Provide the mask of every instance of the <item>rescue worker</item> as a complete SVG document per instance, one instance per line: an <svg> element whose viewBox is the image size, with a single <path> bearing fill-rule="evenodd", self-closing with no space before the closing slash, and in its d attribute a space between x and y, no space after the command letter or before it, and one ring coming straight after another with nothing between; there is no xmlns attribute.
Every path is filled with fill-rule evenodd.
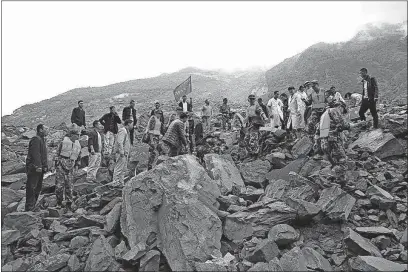
<svg viewBox="0 0 408 272"><path fill-rule="evenodd" d="M182 101L181 100L178 106L183 109L181 110L185 113L190 112L192 112L192 99L190 96L190 102L187 102L187 97L188 96L184 95L183 94Z"/></svg>
<svg viewBox="0 0 408 272"><path fill-rule="evenodd" d="M329 161L332 165L332 169L335 173L337 179L342 186L346 184L345 175L347 168L347 156L343 144L341 137L341 131L350 129L350 124L345 121L342 116L338 108L340 103L334 100L329 102L329 108L325 111L321 117L320 124L319 135L320 139L321 149L325 155L327 155Z"/></svg>
<svg viewBox="0 0 408 272"><path fill-rule="evenodd" d="M362 82L362 90L363 88L362 97L363 97L359 112L360 118L362 122L366 120L365 114L367 110L370 110L371 114L373 118L373 125L374 129L378 129L378 115L377 111L376 106L378 99L378 86L376 78L368 75L368 71L365 67L360 70L360 76L362 79L361 84Z"/></svg>
<svg viewBox="0 0 408 272"><path fill-rule="evenodd" d="M352 107L360 106L363 98L362 95L362 94L357 93L353 93L349 92L345 94L345 99L350 101L349 104L350 102L349 106Z"/></svg>
<svg viewBox="0 0 408 272"><path fill-rule="evenodd" d="M33 211L41 191L44 173L48 171L47 148L44 138L48 135L48 128L42 124L39 124L36 129L37 133L29 142L28 152L26 160L26 171L27 175L26 190L26 196L25 211Z"/></svg>
<svg viewBox="0 0 408 272"><path fill-rule="evenodd" d="M134 123L133 124L129 131L130 135L130 144L133 145L134 139L134 131L137 125L136 111L135 106L135 100L132 99L129 106L124 108L122 114L122 120L130 120Z"/></svg>
<svg viewBox="0 0 408 272"><path fill-rule="evenodd" d="M258 103L261 107L265 114L268 119L269 117L269 113L267 107L263 102L262 98L258 98Z"/></svg>
<svg viewBox="0 0 408 272"><path fill-rule="evenodd" d="M286 127L289 132L289 134L293 133L294 137L294 140L299 139L301 135L300 136L301 129L302 131L301 123L301 119L302 117L301 112L301 108L299 104L303 102L301 100L297 93L295 93L295 88L292 86L288 88L289 94L290 94L288 100L288 108L289 118L287 123L287 127Z"/></svg>
<svg viewBox="0 0 408 272"><path fill-rule="evenodd" d="M155 108L151 110L150 116L151 116L155 115L155 111L158 110L160 110L161 105L159 101L157 100L154 102ZM161 123L164 124L164 115L162 110L162 114L160 118Z"/></svg>
<svg viewBox="0 0 408 272"><path fill-rule="evenodd" d="M305 117L305 124L307 124L309 119L311 115L311 104L308 98L312 93L313 91L311 82L307 81L304 84L305 92L307 96L305 103L306 104Z"/></svg>
<svg viewBox="0 0 408 272"><path fill-rule="evenodd" d="M321 153L319 133L318 135L317 131L319 131L319 121L318 116L316 112L312 112L310 117L308 121L307 128L307 133L313 144L313 149L312 147L313 153L316 155L320 155Z"/></svg>
<svg viewBox="0 0 408 272"><path fill-rule="evenodd" d="M285 129L289 116L288 109L288 96L284 93L283 92L280 96L280 100L282 101L283 105L283 118L282 129Z"/></svg>
<svg viewBox="0 0 408 272"><path fill-rule="evenodd" d="M162 110L158 109L155 109L154 114L155 115L151 116L148 122L148 131L147 131L149 139L148 138L149 149L148 170L152 169L156 164L158 156L159 156L158 145L159 147L159 141L162 135L163 129L163 123L161 122L161 118L163 114Z"/></svg>
<svg viewBox="0 0 408 272"><path fill-rule="evenodd" d="M110 112L104 115L103 116L103 117L99 119L100 125L101 123L104 127L104 155L109 157L112 153L114 143L116 136L118 132L118 124L121 124L121 120L116 111L115 105L110 107Z"/></svg>
<svg viewBox="0 0 408 272"><path fill-rule="evenodd" d="M342 114L346 114L347 113L346 104L345 100L343 98L340 93L336 91L335 86L331 86L331 87L328 92L328 96L327 100L329 101L333 101L337 102L341 106L343 110L342 109Z"/></svg>
<svg viewBox="0 0 408 272"><path fill-rule="evenodd" d="M111 185L114 186L124 186L124 177L127 170L127 163L131 145L130 140L130 131L133 127L133 120L129 119L124 121L123 127L119 129L116 141L114 146L115 160L115 165L113 175L113 179Z"/></svg>
<svg viewBox="0 0 408 272"><path fill-rule="evenodd" d="M93 128L88 134L88 150L90 154L89 162L89 166L87 176L87 180L90 182L96 182L96 175L99 168L101 164L101 157L102 139L99 132L101 129L101 125L99 121L95 120L93 123Z"/></svg>
<svg viewBox="0 0 408 272"><path fill-rule="evenodd" d="M78 126L72 125L68 130L68 132L63 139L58 148L57 153L55 167L56 165L56 187L55 191L57 200L57 207L59 208L63 206L64 194L65 196L65 207L70 210L73 200L73 177L75 172L80 164L80 160L81 146L79 141L79 137L81 130Z"/></svg>
<svg viewBox="0 0 408 272"><path fill-rule="evenodd" d="M228 130L231 130L231 126L230 113L231 113L230 106L226 103L228 103L228 99L226 98L223 99L223 103L220 107L220 112L222 116L222 126L223 130L226 130L226 126L228 123Z"/></svg>
<svg viewBox="0 0 408 272"><path fill-rule="evenodd" d="M71 116L71 123L83 128L86 128L85 116L85 112L83 108L84 107L84 103L83 100L79 100L78 103L78 107L73 109Z"/></svg>
<svg viewBox="0 0 408 272"><path fill-rule="evenodd" d="M308 103L311 104L311 111L316 111L319 119L323 112L324 112L326 105L325 101L326 101L325 97L325 93L324 90L319 87L319 84L317 80L313 80L312 83L312 87L313 91L311 93L308 98Z"/></svg>
<svg viewBox="0 0 408 272"><path fill-rule="evenodd" d="M202 118L203 128L206 133L208 133L211 129L211 119L213 115L213 110L208 99L205 100L205 104L203 107L201 111L202 113Z"/></svg>
<svg viewBox="0 0 408 272"><path fill-rule="evenodd" d="M183 148L186 149L188 144L188 141L186 137L186 129L185 124L187 121L188 117L186 113L182 112L177 119L171 122L170 126L165 134L162 139L163 143L162 149L164 154L171 157L178 156Z"/></svg>
<svg viewBox="0 0 408 272"><path fill-rule="evenodd" d="M300 126L303 130L306 126L306 120L305 116L307 104L306 106L307 96L305 89L303 85L301 85L298 90L297 95L298 93L298 103L301 115L300 124Z"/></svg>
<svg viewBox="0 0 408 272"><path fill-rule="evenodd" d="M262 108L259 104L255 103L255 96L256 95L252 94L248 96L249 105L246 111L246 117L245 122L247 125L248 129L244 139L248 153L253 157L257 156L260 152L260 148L259 143L260 133L259 128L264 125L264 123L267 119L267 118Z"/></svg>
<svg viewBox="0 0 408 272"><path fill-rule="evenodd" d="M269 108L270 116L272 131L276 131L277 129L282 127L283 121L283 107L284 107L283 103L279 97L279 91L275 91L274 93L274 97L269 100L267 104Z"/></svg>

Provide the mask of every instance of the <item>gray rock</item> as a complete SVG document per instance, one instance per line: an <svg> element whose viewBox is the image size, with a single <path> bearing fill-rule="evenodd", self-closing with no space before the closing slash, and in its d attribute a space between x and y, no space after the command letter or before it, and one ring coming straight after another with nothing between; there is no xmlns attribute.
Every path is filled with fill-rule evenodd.
<svg viewBox="0 0 408 272"><path fill-rule="evenodd" d="M315 271L332 271L332 268L328 260L323 257L320 253L313 249L309 247L303 247L302 250L303 255L306 261L306 265L308 269L311 269Z"/></svg>
<svg viewBox="0 0 408 272"><path fill-rule="evenodd" d="M289 181L283 180L270 180L268 186L266 187L265 194L260 199L262 200L267 198L268 199L284 201L288 198L292 198L299 199L307 201L313 201L317 195L317 189L313 187L314 185L306 179L300 176L293 172L288 173Z"/></svg>
<svg viewBox="0 0 408 272"><path fill-rule="evenodd" d="M400 240L400 242L403 246L407 247L408 243L407 242L408 229L406 228L403 235L402 236Z"/></svg>
<svg viewBox="0 0 408 272"><path fill-rule="evenodd" d="M1 176L3 176L21 173L25 173L25 166L24 162L18 159L14 159L16 160L4 161L6 162L1 162Z"/></svg>
<svg viewBox="0 0 408 272"><path fill-rule="evenodd" d="M288 245L298 240L300 235L299 234L294 228L286 224L279 224L272 227L268 234L268 239L275 242L277 245L282 246Z"/></svg>
<svg viewBox="0 0 408 272"><path fill-rule="evenodd" d="M159 271L160 257L160 252L156 250L151 250L148 252L141 258L140 263L139 271L143 272L152 271Z"/></svg>
<svg viewBox="0 0 408 272"><path fill-rule="evenodd" d="M271 171L266 174L266 179L270 181L271 180L277 180L281 179L289 181L289 174L290 172L294 172L298 173L303 166L306 162L308 158L300 158L291 162L283 168L281 169L275 169Z"/></svg>
<svg viewBox="0 0 408 272"><path fill-rule="evenodd" d="M226 217L223 232L227 238L233 241L238 241L251 236L262 237L262 238L266 237L272 226L279 224L291 223L296 217L296 211L282 202L272 202L268 203L257 203L250 206L244 211L232 214Z"/></svg>
<svg viewBox="0 0 408 272"><path fill-rule="evenodd" d="M104 236L99 237L93 244L91 251L87 259L86 264L84 271L118 271L121 265L115 261L113 249L107 241Z"/></svg>
<svg viewBox="0 0 408 272"><path fill-rule="evenodd" d="M117 203L122 202L122 197L117 197L115 198L111 201L100 211L100 215L105 215L109 213L115 206Z"/></svg>
<svg viewBox="0 0 408 272"><path fill-rule="evenodd" d="M219 264L211 262L207 262L203 263L196 262L194 265L195 267L195 271L203 272L206 271L211 272L209 271L226 272L228 271L227 268L226 268Z"/></svg>
<svg viewBox="0 0 408 272"><path fill-rule="evenodd" d="M333 261L333 263L337 266L341 266L344 262L346 260L346 256L345 255L333 254L332 253L331 258Z"/></svg>
<svg viewBox="0 0 408 272"><path fill-rule="evenodd" d="M295 247L281 256L280 261L280 267L281 265L283 271L308 271L307 266L306 258L304 257L303 253L299 247Z"/></svg>
<svg viewBox="0 0 408 272"><path fill-rule="evenodd" d="M59 254L52 256L48 258L45 264L45 267L46 271L53 271L51 272L57 271L66 266L70 257L70 255L68 254L62 253L64 254Z"/></svg>
<svg viewBox="0 0 408 272"><path fill-rule="evenodd" d="M394 156L403 155L404 153L404 148L394 136L390 133L384 133L381 129L377 129L372 131L364 133L361 133L356 141L349 145L349 149L354 149L355 147L359 147L363 149L366 148L376 156L382 159Z"/></svg>
<svg viewBox="0 0 408 272"><path fill-rule="evenodd" d="M280 265L278 258L274 258L274 259L269 262L270 263L259 262L249 269L248 272L252 272L267 271L274 271L281 272L283 271Z"/></svg>
<svg viewBox="0 0 408 272"><path fill-rule="evenodd" d="M295 144L292 148L291 152L295 159L299 158L300 157L307 156L310 152L312 150L313 144L309 137L307 136L305 136L298 141Z"/></svg>
<svg viewBox="0 0 408 272"><path fill-rule="evenodd" d="M64 233L57 233L54 237L54 241L63 241L70 240L75 237L78 236L86 236L90 234L91 228L89 227L85 228L75 229L74 230L68 231Z"/></svg>
<svg viewBox="0 0 408 272"><path fill-rule="evenodd" d="M119 228L120 224L121 208L122 204L123 203L119 202L114 207L107 215L106 218L106 223L105 230L109 233L113 233Z"/></svg>
<svg viewBox="0 0 408 272"><path fill-rule="evenodd" d="M13 243L17 241L21 238L21 235L19 231L17 230L3 230L5 231L1 231L1 243L2 247L4 247Z"/></svg>
<svg viewBox="0 0 408 272"><path fill-rule="evenodd" d="M385 259L381 257L367 256L360 256L350 259L349 264L353 271L360 271L364 272L373 271L407 271L407 267L406 263L405 265L390 261Z"/></svg>
<svg viewBox="0 0 408 272"><path fill-rule="evenodd" d="M1 190L1 208L4 209L9 205L14 202L19 202L25 195L25 194L19 191L16 191L6 187L2 187Z"/></svg>
<svg viewBox="0 0 408 272"><path fill-rule="evenodd" d="M128 251L128 250L124 241L123 241L118 245L116 246L114 252L115 252L115 256L116 260L121 260L123 257Z"/></svg>
<svg viewBox="0 0 408 272"><path fill-rule="evenodd" d="M73 186L73 191L79 194L80 195L84 195L91 194L93 191L98 185L98 183L96 183L77 181Z"/></svg>
<svg viewBox="0 0 408 272"><path fill-rule="evenodd" d="M408 259L408 255L406 249L404 252L403 250L400 254L400 259L405 263L407 263Z"/></svg>
<svg viewBox="0 0 408 272"><path fill-rule="evenodd" d="M27 175L24 173L18 173L20 174L15 174L3 176L1 178L1 185L9 187L10 189L17 190L21 189L21 186L25 183L27 179Z"/></svg>
<svg viewBox="0 0 408 272"><path fill-rule="evenodd" d="M381 235L376 237L371 240L375 246L376 245L380 250L384 250L391 246L391 240L390 238L383 235Z"/></svg>
<svg viewBox="0 0 408 272"><path fill-rule="evenodd" d="M391 114L387 113L381 116L381 125L383 129L386 129L396 137L402 137L406 135L407 133L407 114L401 114L403 115L395 114Z"/></svg>
<svg viewBox="0 0 408 272"><path fill-rule="evenodd" d="M10 262L9 262L0 269L3 271L25 271L29 268L30 264L30 259L28 258L19 258L15 260Z"/></svg>
<svg viewBox="0 0 408 272"><path fill-rule="evenodd" d="M76 225L78 228L82 228L95 226L96 227L103 228L106 220L105 221L105 217L101 215L81 215L78 219Z"/></svg>
<svg viewBox="0 0 408 272"><path fill-rule="evenodd" d="M356 254L364 256L371 256L382 257L381 253L380 252L377 247L376 247L368 240L364 238L357 233L352 230L353 229L348 228L346 231L346 236L344 239L345 245L346 243L347 248Z"/></svg>
<svg viewBox="0 0 408 272"><path fill-rule="evenodd" d="M87 245L88 245L90 241L89 241L88 237L82 236L77 236L73 238L72 239L70 243L70 248L73 249L78 249Z"/></svg>
<svg viewBox="0 0 408 272"><path fill-rule="evenodd" d="M194 156L184 155L169 159L149 171L141 173L128 182L123 189L123 197L121 223L122 234L126 237L132 250L140 247L145 248L160 239L162 246L158 248L165 255L171 270L192 270L193 262L206 262L207 256L220 254L222 226L220 220L217 215L218 211L218 203L216 199L221 195L218 185L210 177Z"/></svg>
<svg viewBox="0 0 408 272"><path fill-rule="evenodd" d="M225 195L232 192L233 187L237 187L239 190L245 187L244 183L242 179L241 174L237 167L236 167L231 155L206 154L204 156L205 168L209 176L214 180L215 180L220 189L221 193Z"/></svg>
<svg viewBox="0 0 408 272"><path fill-rule="evenodd" d="M36 134L37 134L35 130L30 130L26 132L21 135L22 137L22 138L26 139L30 139L36 136Z"/></svg>
<svg viewBox="0 0 408 272"><path fill-rule="evenodd" d="M301 222L305 222L309 221L321 211L320 207L318 206L314 203L308 202L303 200L290 197L285 198L285 202L288 206L297 211L297 220L300 220Z"/></svg>
<svg viewBox="0 0 408 272"><path fill-rule="evenodd" d="M38 214L31 212L12 212L14 213L7 214L4 219L3 229L8 230L18 230L21 234L23 236L29 233L33 230L41 230L43 227L43 223L42 225L41 219L38 215Z"/></svg>
<svg viewBox="0 0 408 272"><path fill-rule="evenodd" d="M263 187L263 183L264 184L266 180L265 176L269 171L271 167L269 161L265 160L258 160L254 161L241 164L239 168L241 174L243 178L245 185L250 185L259 188Z"/></svg>
<svg viewBox="0 0 408 272"><path fill-rule="evenodd" d="M252 186L246 186L246 188L241 191L240 197L246 200L248 200L253 202L257 202L260 196L264 194L264 190L262 188L258 188L258 189Z"/></svg>
<svg viewBox="0 0 408 272"><path fill-rule="evenodd" d="M276 257L278 257L280 252L278 247L277 244L273 241L269 239L265 239L261 241L253 248L248 250L244 248L242 251L243 258L253 263L262 262L268 262L270 261Z"/></svg>
<svg viewBox="0 0 408 272"><path fill-rule="evenodd" d="M356 230L358 233L368 237L375 237L381 235L394 235L392 230L389 229L384 227L357 227Z"/></svg>
<svg viewBox="0 0 408 272"><path fill-rule="evenodd" d="M54 220L50 226L50 230L52 230L54 232L58 233L62 233L66 232L68 228L60 223L59 221L55 220Z"/></svg>
<svg viewBox="0 0 408 272"><path fill-rule="evenodd" d="M320 207L325 216L331 220L336 221L345 221L347 220L351 210L356 202L356 199L345 192L338 186L336 185L322 191L319 199L316 204Z"/></svg>
<svg viewBox="0 0 408 272"><path fill-rule="evenodd" d="M73 272L79 272L81 269L80 261L76 255L71 255L67 263L67 265L70 271Z"/></svg>

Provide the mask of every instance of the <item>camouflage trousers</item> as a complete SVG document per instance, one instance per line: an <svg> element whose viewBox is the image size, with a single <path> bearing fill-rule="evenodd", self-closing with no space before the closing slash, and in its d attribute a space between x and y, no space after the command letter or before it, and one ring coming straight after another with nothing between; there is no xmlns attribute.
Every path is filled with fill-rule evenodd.
<svg viewBox="0 0 408 272"><path fill-rule="evenodd" d="M231 119L230 119L228 114L224 114L221 116L222 126L223 130L227 130L225 129L231 130Z"/></svg>
<svg viewBox="0 0 408 272"><path fill-rule="evenodd" d="M150 134L149 137L149 152L148 165L148 169L152 169L156 164L157 160L159 156L159 152L158 148L159 144L159 136L157 135Z"/></svg>
<svg viewBox="0 0 408 272"><path fill-rule="evenodd" d="M342 183L345 183L345 174L347 170L347 156L344 147L340 138L336 140L328 140L328 138L322 138L320 142L321 149L323 153L327 155L328 159L332 165L337 179Z"/></svg>
<svg viewBox="0 0 408 272"><path fill-rule="evenodd" d="M252 128L249 128L247 133L246 134L244 139L246 147L247 150L250 155L258 155L260 151L260 147L259 142L260 135L259 130L255 129L251 127Z"/></svg>
<svg viewBox="0 0 408 272"><path fill-rule="evenodd" d="M74 164L76 163L69 159L65 158L61 158L57 161L56 170L56 187L55 191L58 205L61 205L64 198L64 191L65 193L65 199L67 203L73 203L73 180Z"/></svg>

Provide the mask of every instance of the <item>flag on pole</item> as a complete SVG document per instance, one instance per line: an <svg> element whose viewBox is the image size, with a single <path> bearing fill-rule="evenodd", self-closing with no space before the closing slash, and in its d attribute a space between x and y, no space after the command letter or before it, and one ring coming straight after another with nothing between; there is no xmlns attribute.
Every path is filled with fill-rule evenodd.
<svg viewBox="0 0 408 272"><path fill-rule="evenodd" d="M178 101L179 101L182 96L192 92L191 76L187 79L182 83L175 88L173 92L174 92L175 100Z"/></svg>

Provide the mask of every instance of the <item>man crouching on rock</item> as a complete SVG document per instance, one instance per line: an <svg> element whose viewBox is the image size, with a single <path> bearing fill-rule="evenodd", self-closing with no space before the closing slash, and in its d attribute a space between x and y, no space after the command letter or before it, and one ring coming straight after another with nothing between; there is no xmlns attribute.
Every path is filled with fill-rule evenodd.
<svg viewBox="0 0 408 272"><path fill-rule="evenodd" d="M186 136L186 132L185 123L187 122L188 116L186 113L182 112L179 116L179 118L173 121L170 125L162 140L163 141L162 150L164 154L170 157L178 156L183 148L187 148L188 142Z"/></svg>
<svg viewBox="0 0 408 272"><path fill-rule="evenodd" d="M71 207L73 200L73 182L74 174L80 164L80 160L81 146L79 141L79 137L81 130L78 126L72 125L68 130L68 132L63 139L59 146L57 151L57 155L55 164L56 172L56 189L55 189L57 201L57 208L61 208L63 206L64 192L65 190L65 198L66 208L70 210L72 209Z"/></svg>
<svg viewBox="0 0 408 272"><path fill-rule="evenodd" d="M42 185L44 173L48 171L47 154L47 149L46 144L44 138L48 133L48 128L42 124L37 125L37 135L30 140L28 154L26 160L27 183L26 184L26 196L25 211L32 211L34 208L37 201L42 188Z"/></svg>

